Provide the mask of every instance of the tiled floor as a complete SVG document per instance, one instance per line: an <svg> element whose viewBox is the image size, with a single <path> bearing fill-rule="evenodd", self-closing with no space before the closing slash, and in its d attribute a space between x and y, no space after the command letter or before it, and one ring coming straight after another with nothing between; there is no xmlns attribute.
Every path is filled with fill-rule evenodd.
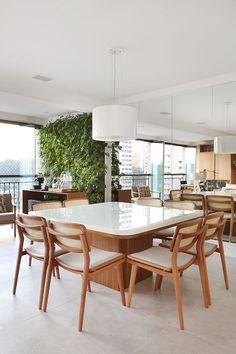
<svg viewBox="0 0 236 354"><path fill-rule="evenodd" d="M37 308L41 262L34 261L32 267L28 268L26 256L23 262L16 296L12 295L11 290L15 264L15 258L18 241L14 240L12 230L7 227L0 227L0 354L59 354L63 353L74 354L93 353L97 354L124 353L130 354L157 353L175 353L184 354L197 353L218 354L235 353L236 343L236 245L226 245L227 261L230 283L230 291L225 291L219 257L215 255L208 259L209 276L212 293L212 306L208 309L203 308L198 269L194 266L185 273L181 280L183 299L185 326L185 331L179 330L173 285L167 278L163 283L162 290L156 294L153 290L154 278L150 278L138 284L135 289L132 308L121 307L119 293L92 282L92 294L88 292L84 324L84 332L77 333L77 322L81 280L79 276L61 271L61 280L53 279L47 314L40 312Z"/></svg>

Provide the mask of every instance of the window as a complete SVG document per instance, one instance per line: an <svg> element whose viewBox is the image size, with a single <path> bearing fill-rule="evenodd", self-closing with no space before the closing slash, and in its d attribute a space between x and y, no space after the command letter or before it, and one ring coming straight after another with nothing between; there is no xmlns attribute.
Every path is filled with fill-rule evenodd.
<svg viewBox="0 0 236 354"><path fill-rule="evenodd" d="M19 208L22 189L31 187L35 172L35 129L31 127L21 126L13 124L6 124L0 123L0 129L1 133L0 146L0 193L7 192L11 192Z"/></svg>

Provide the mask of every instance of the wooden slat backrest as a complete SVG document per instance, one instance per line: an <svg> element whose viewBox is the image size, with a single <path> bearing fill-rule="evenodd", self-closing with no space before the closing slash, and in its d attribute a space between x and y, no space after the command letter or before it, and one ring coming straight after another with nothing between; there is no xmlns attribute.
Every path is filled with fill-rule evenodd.
<svg viewBox="0 0 236 354"><path fill-rule="evenodd" d="M20 213L16 222L18 227L19 235L21 236L25 235L26 237L32 241L37 242L44 242L46 237L46 220L42 217L37 216L33 216L26 214Z"/></svg>
<svg viewBox="0 0 236 354"><path fill-rule="evenodd" d="M78 253L82 252L87 254L90 250L89 243L88 244L86 229L84 225L80 224L61 222L54 221L49 219L48 224L47 230L48 232L48 236L50 247L53 248L55 243L61 248L66 251Z"/></svg>

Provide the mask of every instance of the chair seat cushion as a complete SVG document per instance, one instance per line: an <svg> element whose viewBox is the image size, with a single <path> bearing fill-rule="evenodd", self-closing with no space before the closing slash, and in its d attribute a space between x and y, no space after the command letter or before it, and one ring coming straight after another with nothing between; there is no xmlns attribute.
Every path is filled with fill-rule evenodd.
<svg viewBox="0 0 236 354"><path fill-rule="evenodd" d="M206 242L204 244L204 250L205 254L216 252L214 251L217 249L217 245L212 243ZM188 250L188 253L195 255L197 254L196 247L196 243L192 248Z"/></svg>
<svg viewBox="0 0 236 354"><path fill-rule="evenodd" d="M176 227L169 227L171 228L167 228L159 231L155 233L155 235L159 236L158 235L166 237L173 237L174 233L175 233Z"/></svg>
<svg viewBox="0 0 236 354"><path fill-rule="evenodd" d="M89 254L90 256L90 271L92 271L96 268L100 268L107 263L109 263L117 260L120 258L125 257L120 253L107 251L93 247L91 247L91 250ZM84 267L84 258L83 253L68 253L66 254L61 256L57 258L58 263L62 266L68 267L76 271L83 271Z"/></svg>
<svg viewBox="0 0 236 354"><path fill-rule="evenodd" d="M43 260L44 256L44 250L45 252L44 243L42 242L38 242L25 248L26 252L33 257L42 258ZM57 256L61 255L65 253L65 251L60 248L60 247L56 245L55 247L55 251L56 255Z"/></svg>
<svg viewBox="0 0 236 354"><path fill-rule="evenodd" d="M172 254L169 249L162 247L158 246L154 246L154 247L148 249L141 252L139 252L132 254L128 256L128 259L140 261L142 263L146 263L160 269L165 269L163 270L171 271L172 269L172 265L171 258ZM178 255L177 260L177 264L179 268L183 266L187 263L191 261L193 259L193 255L187 254L180 252Z"/></svg>
<svg viewBox="0 0 236 354"><path fill-rule="evenodd" d="M9 212L7 213L0 213L0 224L1 222L4 223L4 222L8 223L12 222L13 224L14 220L14 213Z"/></svg>
<svg viewBox="0 0 236 354"><path fill-rule="evenodd" d="M232 213L230 213L224 212L224 218L227 219L231 219L232 215ZM233 217L236 218L236 214L233 214Z"/></svg>

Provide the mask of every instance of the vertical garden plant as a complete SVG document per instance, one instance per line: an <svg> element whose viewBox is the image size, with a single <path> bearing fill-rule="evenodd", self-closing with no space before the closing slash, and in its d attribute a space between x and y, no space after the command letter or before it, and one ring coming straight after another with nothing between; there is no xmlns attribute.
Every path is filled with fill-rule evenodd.
<svg viewBox="0 0 236 354"><path fill-rule="evenodd" d="M105 188L104 179L106 171L105 160L105 142L96 141L92 139L92 117L91 113L85 113L83 114L63 116L55 121L51 121L39 130L39 141L41 164L41 168L44 175L50 174L54 176L58 176L62 173L68 171L71 173L73 180L73 187L79 190L87 192L90 202L93 203L104 201L104 190ZM114 143L112 147L112 173L119 174L119 161L117 155L119 148L119 143Z"/></svg>

